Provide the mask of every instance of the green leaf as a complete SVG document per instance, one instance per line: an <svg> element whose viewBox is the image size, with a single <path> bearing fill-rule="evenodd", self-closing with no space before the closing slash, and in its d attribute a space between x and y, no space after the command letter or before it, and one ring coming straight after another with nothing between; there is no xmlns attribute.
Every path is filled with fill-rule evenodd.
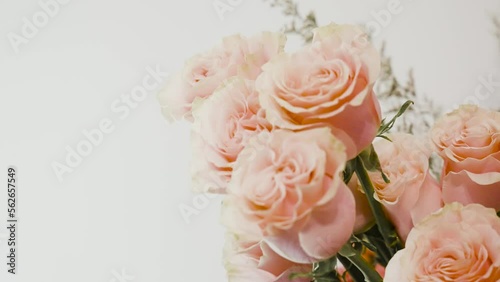
<svg viewBox="0 0 500 282"><path fill-rule="evenodd" d="M362 243L367 242L375 248L375 251L366 245L365 246L377 254L377 260L381 265L385 267L388 263L392 256L391 251L385 243L385 241L377 225L375 225L364 233Z"/></svg>
<svg viewBox="0 0 500 282"><path fill-rule="evenodd" d="M403 115L410 106L414 104L414 102L412 101L408 101L402 105L400 109L394 117L388 122L386 122L386 119L383 119L377 135L378 137L382 137L383 139L383 135L387 133L391 130L395 123L398 118Z"/></svg>
<svg viewBox="0 0 500 282"><path fill-rule="evenodd" d="M362 272L348 259L338 254L337 256L339 261L340 261L345 268L346 271L342 274L341 279L342 277L342 281L346 282L347 280L347 275L349 274L352 281L357 282L364 282L365 278Z"/></svg>
<svg viewBox="0 0 500 282"><path fill-rule="evenodd" d="M289 276L289 280L293 281L295 279L302 278L306 278L310 279L315 282L341 282L338 274L336 271L337 261L337 257L332 258L324 261L318 262L313 264L313 268L312 272L306 273L293 273Z"/></svg>
<svg viewBox="0 0 500 282"><path fill-rule="evenodd" d="M375 270L373 266L364 259L359 252L356 251L355 247L353 247L351 242L346 243L341 249L338 254L339 258L343 257L349 260L356 269L360 271L364 276L364 280L367 282L382 282L383 280L379 273ZM346 269L352 274L350 269Z"/></svg>
<svg viewBox="0 0 500 282"><path fill-rule="evenodd" d="M375 150L373 145L369 145L371 146L361 152L359 156L361 159L365 168L369 171L373 172L376 171L380 172L383 179L386 183L390 183L390 179L386 176L382 169L378 155ZM352 164L351 162L351 166L352 168Z"/></svg>
<svg viewBox="0 0 500 282"><path fill-rule="evenodd" d="M363 238L359 238L356 236L352 236L353 240L356 240L356 242L362 245L371 251L376 252L377 252L377 247L373 244L372 244L368 238L369 237L363 236ZM382 241L383 243L383 240Z"/></svg>
<svg viewBox="0 0 500 282"><path fill-rule="evenodd" d="M381 136L377 136L384 139L390 142L392 142L392 140L388 137L385 135L379 135Z"/></svg>
<svg viewBox="0 0 500 282"><path fill-rule="evenodd" d="M313 271L314 277L322 277L326 276L334 271L337 263L336 257L332 259L316 263L313 266Z"/></svg>

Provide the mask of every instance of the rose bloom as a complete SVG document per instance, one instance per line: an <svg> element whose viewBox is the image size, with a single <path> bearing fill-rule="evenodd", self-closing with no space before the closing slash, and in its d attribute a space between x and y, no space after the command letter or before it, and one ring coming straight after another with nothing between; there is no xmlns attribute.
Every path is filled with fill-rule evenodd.
<svg viewBox="0 0 500 282"><path fill-rule="evenodd" d="M276 254L264 241L250 241L242 240L238 235L228 235L224 252L224 262L228 277L229 282L297 282L310 282L311 278L305 278L289 279L291 274L299 274L310 273L312 270L312 265L308 264L300 264L294 263L283 258Z"/></svg>
<svg viewBox="0 0 500 282"><path fill-rule="evenodd" d="M436 281L487 282L500 281L500 220L493 209L487 208L478 204L473 204L466 206L458 203L454 203L445 206L442 210L426 218L417 225L409 234L406 248L396 253L387 266L384 281L389 282L399 282L412 281L419 282Z"/></svg>
<svg viewBox="0 0 500 282"><path fill-rule="evenodd" d="M500 112L484 109L471 105L465 105L440 119L434 126L431 132L432 140L439 154L444 160L444 167L442 175L443 198L446 203L458 201L464 204L477 203L500 211Z"/></svg>
<svg viewBox="0 0 500 282"><path fill-rule="evenodd" d="M193 103L198 100L202 100L211 95L214 91L224 80L237 75L249 79L255 79L261 71L261 66L274 56L283 51L286 39L284 35L279 33L274 33L266 32L250 38L246 38L239 35L235 35L224 38L221 44L215 47L211 50L205 53L197 55L188 60L183 69L172 78L166 87L159 93L158 98L162 107L164 116L168 119L177 119L184 118L192 122L192 115L191 111Z"/></svg>
<svg viewBox="0 0 500 282"><path fill-rule="evenodd" d="M197 192L207 192L224 193L231 176L234 164L239 154L247 144L249 139L261 131L271 131L271 126L265 118L265 113L260 106L257 93L254 86L254 82L236 77L224 82L203 104L194 107L193 114L195 118L192 134L193 151L192 166L193 189Z"/></svg>
<svg viewBox="0 0 500 282"><path fill-rule="evenodd" d="M310 263L327 259L336 254L341 247L347 242L353 231L355 216L355 204L353 196L348 187L344 184L341 174L344 169L346 161L345 146L333 136L329 128L318 128L299 132L284 130L277 130L270 132L261 132L258 136L254 137L240 154L235 164L232 178L229 185L227 198L224 203L223 221L230 231L237 233L250 234L263 237L265 242L278 254L288 260L298 263Z"/></svg>
<svg viewBox="0 0 500 282"><path fill-rule="evenodd" d="M293 54L282 53L263 66L263 73L257 78L257 88L260 94L260 100L270 122L279 127L296 131L316 127L329 126L334 134L346 145L348 159L354 158L361 151L371 144L380 125L380 107L373 91L373 86L380 72L380 60L378 52L368 41L366 34L358 27L347 25L338 25L332 24L315 30L313 43Z"/></svg>
<svg viewBox="0 0 500 282"><path fill-rule="evenodd" d="M392 134L388 136L392 142L384 139L377 140L374 145L375 150L378 154L382 169L390 180L389 184L385 182L379 172L370 172L369 175L373 182L375 189L375 199L383 205L390 219L395 226L400 237L404 242L412 227L426 216L440 209L443 205L441 198L441 189L438 183L431 175L429 169L429 160L431 153L430 146L421 139L409 134Z"/></svg>

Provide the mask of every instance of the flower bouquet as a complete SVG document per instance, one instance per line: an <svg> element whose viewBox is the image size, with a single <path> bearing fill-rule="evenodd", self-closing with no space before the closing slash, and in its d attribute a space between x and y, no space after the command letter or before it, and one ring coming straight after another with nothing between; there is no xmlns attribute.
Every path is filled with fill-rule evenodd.
<svg viewBox="0 0 500 282"><path fill-rule="evenodd" d="M497 214L500 209L500 113L467 104L441 118L425 136L390 132L397 120L413 103L408 100L394 116L382 119L374 85L380 77L381 59L365 32L357 26L331 24L314 29L311 43L293 52L284 52L286 36L280 33L265 32L253 37L229 36L208 52L194 56L158 96L166 117L172 119L185 119L192 122L192 165L193 189L198 192L223 194L222 222L227 229L227 242L223 255L229 281L295 281L299 282L312 281L500 281L500 219ZM444 162L440 179L434 178L429 169L431 154L437 154Z"/></svg>

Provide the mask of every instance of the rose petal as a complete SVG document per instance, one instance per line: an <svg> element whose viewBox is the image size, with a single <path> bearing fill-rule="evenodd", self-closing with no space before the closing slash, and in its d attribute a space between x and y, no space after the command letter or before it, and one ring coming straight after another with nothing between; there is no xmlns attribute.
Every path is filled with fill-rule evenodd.
<svg viewBox="0 0 500 282"><path fill-rule="evenodd" d="M354 197L347 186L345 184L339 186L336 196L333 200L323 206L316 208L307 223L299 234L300 245L308 255L318 260L328 259L337 253L340 249L348 240L353 232L355 217L355 204Z"/></svg>
<svg viewBox="0 0 500 282"><path fill-rule="evenodd" d="M500 172L496 172L481 174L475 174L465 171L458 172L460 173L451 172L444 177L442 187L443 185L443 199L445 203L459 202L463 204L478 203L495 209L500 211Z"/></svg>
<svg viewBox="0 0 500 282"><path fill-rule="evenodd" d="M384 279L385 282L404 282L409 281L404 279L404 276L402 271L403 269L401 266L401 262L403 255L403 251L398 251L391 259L388 264L385 270L385 274Z"/></svg>

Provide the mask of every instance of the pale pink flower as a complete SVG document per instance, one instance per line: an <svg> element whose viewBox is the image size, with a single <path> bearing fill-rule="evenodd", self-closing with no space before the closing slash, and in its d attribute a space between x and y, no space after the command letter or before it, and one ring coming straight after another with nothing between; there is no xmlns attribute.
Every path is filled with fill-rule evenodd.
<svg viewBox="0 0 500 282"><path fill-rule="evenodd" d="M383 172L388 176L390 183L386 183L379 172L370 172L369 174L374 184L375 190L374 198L383 205L390 219L394 224L401 239L405 241L408 234L415 224L419 222L424 217L440 209L443 205L441 197L441 189L437 181L431 175L429 169L429 160L431 152L428 145L421 139L413 135L400 133L388 135L391 141L383 139L378 140L374 143L374 147L379 157Z"/></svg>
<svg viewBox="0 0 500 282"><path fill-rule="evenodd" d="M230 231L241 234L252 234L263 237L265 242L277 253L288 260L298 263L309 263L327 259L334 255L349 239L353 231L355 216L355 204L353 196L348 187L343 182L342 172L346 162L345 146L333 136L328 128L318 128L299 132L284 130L275 130L271 132L261 132L258 136L254 137L240 154L235 164L231 181L229 185L228 196L224 203L223 221Z"/></svg>
<svg viewBox="0 0 500 282"><path fill-rule="evenodd" d="M471 105L465 105L440 119L434 126L431 133L432 140L438 153L444 160L444 167L442 175L443 197L445 203L458 201L464 204L477 203L500 210L500 112L484 109Z"/></svg>
<svg viewBox="0 0 500 282"><path fill-rule="evenodd" d="M373 91L373 86L380 72L380 60L378 52L368 41L365 32L354 26L333 24L315 30L313 43L293 54L279 54L263 67L263 73L257 78L257 88L260 94L260 100L270 122L279 127L296 131L316 127L329 126L336 137L340 139L346 146L348 159L354 158L357 154L371 144L380 125L380 107Z"/></svg>
<svg viewBox="0 0 500 282"><path fill-rule="evenodd" d="M195 119L192 132L193 148L192 168L193 188L196 192L208 192L225 193L227 184L231 178L234 163L250 138L262 131L269 131L273 128L265 118L265 113L260 106L253 81L235 77L226 81L202 104L194 107L193 112Z"/></svg>
<svg viewBox="0 0 500 282"><path fill-rule="evenodd" d="M274 33L266 32L250 38L246 38L239 35L235 35L224 38L221 44L215 47L211 50L205 53L197 55L188 60L184 68L171 79L165 89L160 92L158 96L165 117L169 119L177 119L184 118L192 122L192 115L191 111L193 103L203 99L211 95L220 85L225 80L234 76L240 76L246 79L255 79L261 71L261 66L273 57L283 51L286 39L284 35L279 33Z"/></svg>
<svg viewBox="0 0 500 282"><path fill-rule="evenodd" d="M405 282L450 281L473 282L487 282L500 281L500 220L493 209L487 208L478 204L472 204L465 207L458 203L454 203L445 206L442 210L426 218L418 224L409 234L405 249L398 252L390 261L386 269L384 282Z"/></svg>

